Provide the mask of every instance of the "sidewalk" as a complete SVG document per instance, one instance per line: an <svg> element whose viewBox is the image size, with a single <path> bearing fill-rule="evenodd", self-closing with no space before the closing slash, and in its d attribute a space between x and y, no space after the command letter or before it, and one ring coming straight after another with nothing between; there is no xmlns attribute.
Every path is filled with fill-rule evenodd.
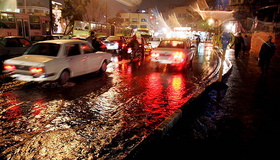
<svg viewBox="0 0 280 160"><path fill-rule="evenodd" d="M280 98L280 53L276 53L272 61L268 74L262 75L260 69L257 65L257 58L254 54L242 56L238 59L234 58L233 49L228 56L233 66L231 73L226 81L227 89L221 90L216 90L215 86L209 86L204 94L188 108L184 111L183 116L170 132L168 135L150 144L139 153L134 159L172 159L209 158L219 159L238 158L259 158L264 155L267 159L274 156L279 157L280 129L280 106L279 102Z"/></svg>

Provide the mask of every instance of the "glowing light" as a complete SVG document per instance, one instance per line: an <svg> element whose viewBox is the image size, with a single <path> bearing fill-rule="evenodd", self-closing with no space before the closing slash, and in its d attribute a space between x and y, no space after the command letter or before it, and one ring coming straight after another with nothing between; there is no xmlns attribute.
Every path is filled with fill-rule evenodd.
<svg viewBox="0 0 280 160"><path fill-rule="evenodd" d="M9 71L14 70L16 69L15 65L4 65L4 69Z"/></svg>
<svg viewBox="0 0 280 160"><path fill-rule="evenodd" d="M44 71L44 69L40 67L31 67L30 70L32 73L43 73Z"/></svg>
<svg viewBox="0 0 280 160"><path fill-rule="evenodd" d="M209 25L213 25L214 23L214 21L211 17L209 20L208 18L208 23Z"/></svg>

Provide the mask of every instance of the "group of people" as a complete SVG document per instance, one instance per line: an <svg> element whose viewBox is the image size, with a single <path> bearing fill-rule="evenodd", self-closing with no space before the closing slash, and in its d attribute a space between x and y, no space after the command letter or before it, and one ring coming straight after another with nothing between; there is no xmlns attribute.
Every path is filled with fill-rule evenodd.
<svg viewBox="0 0 280 160"><path fill-rule="evenodd" d="M272 41L273 37L269 35L267 41L262 44L259 54L259 60L258 65L261 69L262 73L264 73L268 71L270 64L270 62L272 58L275 53L276 46L275 45ZM234 51L235 57L235 58L239 58L239 54L240 54L242 50L243 54L247 54L249 42L248 36L246 34L243 39L241 33L237 33L239 34L235 37L234 45L235 53Z"/></svg>

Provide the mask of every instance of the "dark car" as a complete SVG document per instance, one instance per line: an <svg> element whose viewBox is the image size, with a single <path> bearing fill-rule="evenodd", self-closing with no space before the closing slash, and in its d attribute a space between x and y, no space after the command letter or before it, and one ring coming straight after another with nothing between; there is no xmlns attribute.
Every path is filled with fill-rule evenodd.
<svg viewBox="0 0 280 160"><path fill-rule="evenodd" d="M0 67L2 72L3 66L3 61L7 59L15 57L20 56L32 45L32 42L28 40L28 39L24 37L14 36L10 36L6 37L2 37L0 41Z"/></svg>
<svg viewBox="0 0 280 160"><path fill-rule="evenodd" d="M105 44L108 51L112 51L116 53L120 53L121 52L126 41L125 37L121 36L109 36L109 38L108 36L104 42L104 44Z"/></svg>

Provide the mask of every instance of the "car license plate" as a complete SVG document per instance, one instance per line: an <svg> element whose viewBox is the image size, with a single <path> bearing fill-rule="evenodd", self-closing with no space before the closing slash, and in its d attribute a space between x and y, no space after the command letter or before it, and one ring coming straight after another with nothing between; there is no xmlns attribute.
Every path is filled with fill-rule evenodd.
<svg viewBox="0 0 280 160"><path fill-rule="evenodd" d="M169 64L173 63L169 60L160 60L160 63Z"/></svg>
<svg viewBox="0 0 280 160"><path fill-rule="evenodd" d="M29 81L33 78L32 77L27 75L17 75L15 78L16 80Z"/></svg>

